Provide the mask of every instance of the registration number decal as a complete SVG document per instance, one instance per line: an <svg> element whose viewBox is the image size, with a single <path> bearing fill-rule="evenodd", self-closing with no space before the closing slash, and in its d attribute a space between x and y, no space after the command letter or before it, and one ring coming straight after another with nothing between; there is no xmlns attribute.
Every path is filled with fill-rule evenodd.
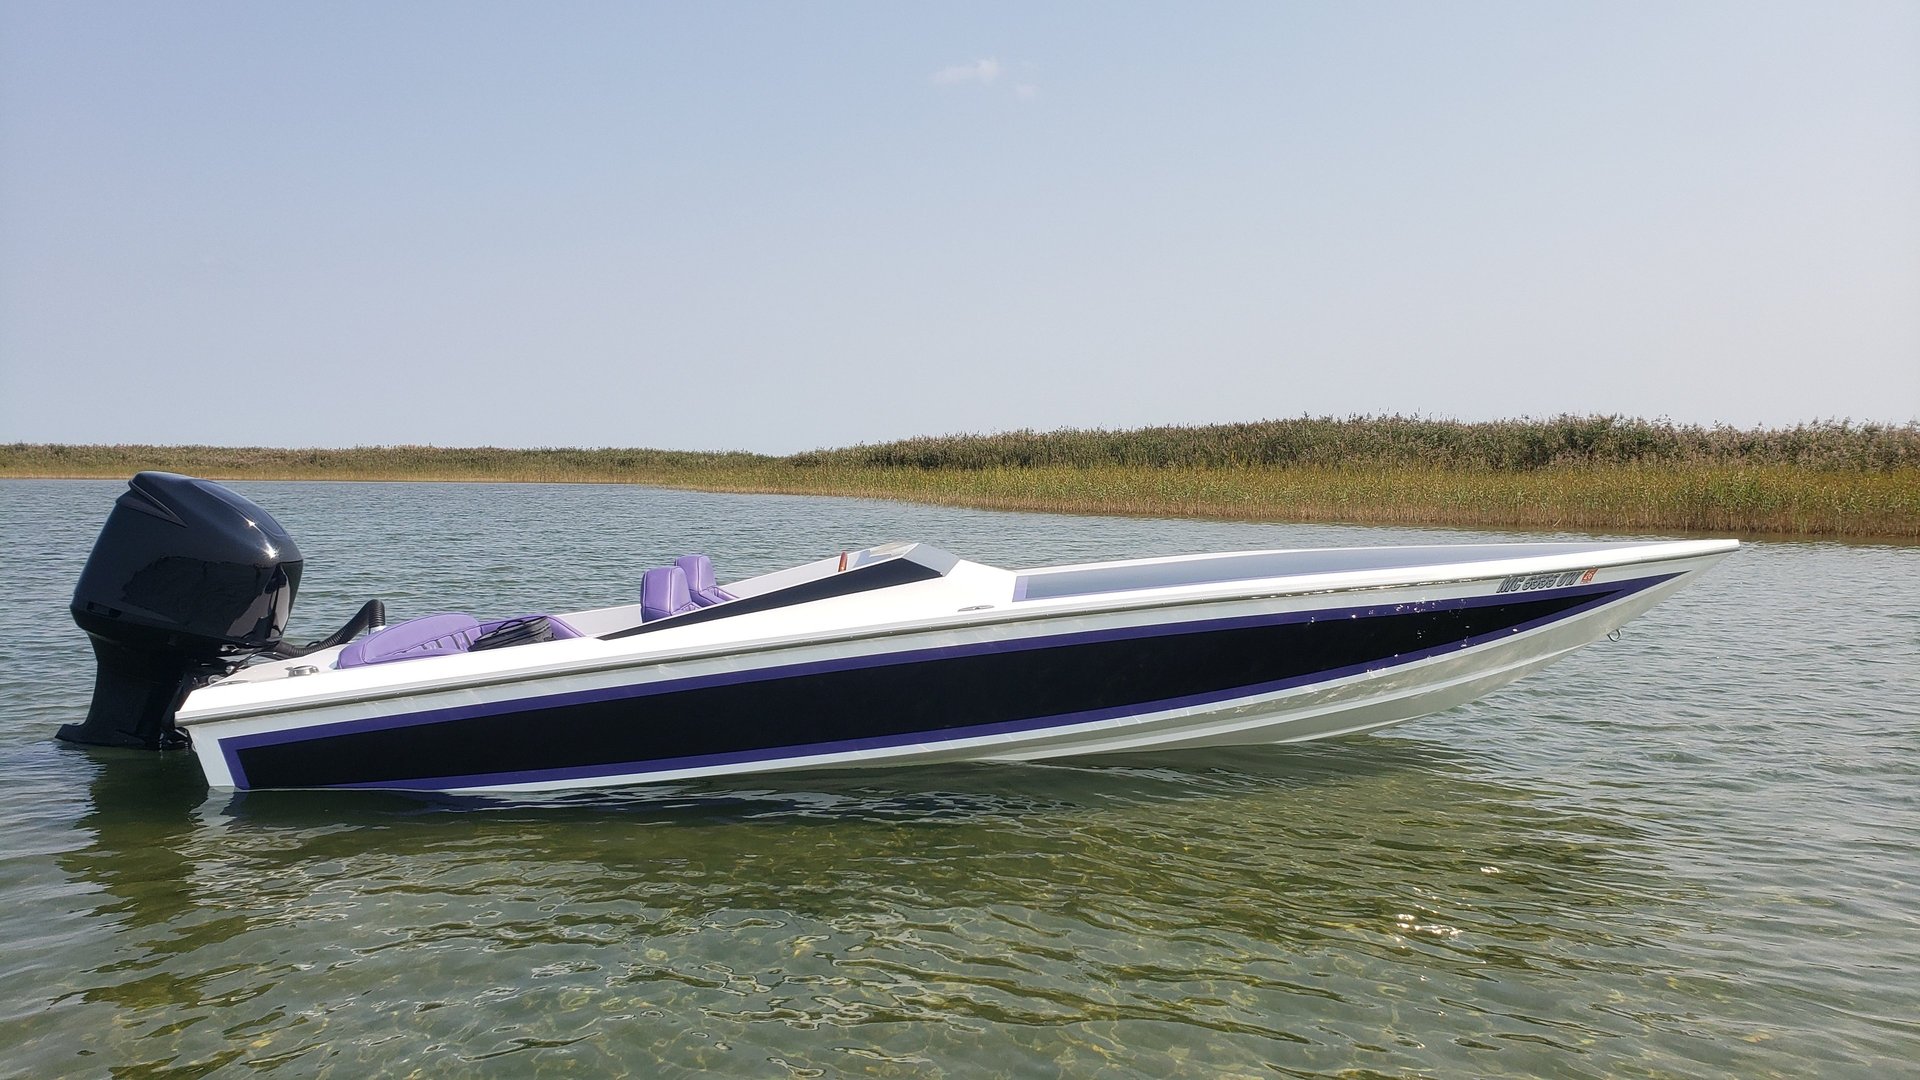
<svg viewBox="0 0 1920 1080"><path fill-rule="evenodd" d="M1577 570L1508 576L1503 579L1497 590L1500 594L1566 587L1592 582L1598 568L1583 570Z"/></svg>

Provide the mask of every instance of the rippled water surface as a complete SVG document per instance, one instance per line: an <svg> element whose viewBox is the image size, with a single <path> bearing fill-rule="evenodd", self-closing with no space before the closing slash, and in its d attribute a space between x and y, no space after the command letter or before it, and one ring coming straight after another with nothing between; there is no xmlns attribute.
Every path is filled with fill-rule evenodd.
<svg viewBox="0 0 1920 1080"><path fill-rule="evenodd" d="M0 481L0 1073L27 1075L548 1075L730 1076L1889 1075L1920 1057L1920 548L1755 543L1610 641L1483 701L1367 738L1313 746L1049 764L811 774L514 803L417 800L377 794L210 795L191 756L70 747L50 735L86 711L92 658L65 610L78 571L120 483ZM713 554L723 580L888 539L923 539L1002 566L1233 548L1481 539L1474 533L991 514L847 500L718 496L613 487L249 483L233 486L276 513L308 556L291 638L320 636L374 595L393 612L560 610L632 597L642 569L695 549Z"/></svg>

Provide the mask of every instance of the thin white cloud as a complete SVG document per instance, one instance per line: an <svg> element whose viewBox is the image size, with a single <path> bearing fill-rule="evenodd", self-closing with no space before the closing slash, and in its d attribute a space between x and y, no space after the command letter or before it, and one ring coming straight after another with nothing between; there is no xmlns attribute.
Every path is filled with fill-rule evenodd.
<svg viewBox="0 0 1920 1080"><path fill-rule="evenodd" d="M1002 70L998 59L984 58L965 64L950 66L937 71L932 75L931 80L934 84L947 85L978 82L983 85L990 85L998 79Z"/></svg>

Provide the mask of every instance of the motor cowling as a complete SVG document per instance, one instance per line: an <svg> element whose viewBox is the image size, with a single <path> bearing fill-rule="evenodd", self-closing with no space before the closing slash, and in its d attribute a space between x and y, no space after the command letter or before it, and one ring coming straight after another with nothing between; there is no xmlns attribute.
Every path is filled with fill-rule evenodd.
<svg viewBox="0 0 1920 1080"><path fill-rule="evenodd" d="M170 473L144 471L133 478L114 506L81 574L71 606L76 623L89 635L97 660L96 686L85 722L62 726L57 737L75 743L156 748L182 744L173 716L187 693L255 654L277 647L287 626L303 565L303 556L287 532L263 509L216 483Z"/></svg>

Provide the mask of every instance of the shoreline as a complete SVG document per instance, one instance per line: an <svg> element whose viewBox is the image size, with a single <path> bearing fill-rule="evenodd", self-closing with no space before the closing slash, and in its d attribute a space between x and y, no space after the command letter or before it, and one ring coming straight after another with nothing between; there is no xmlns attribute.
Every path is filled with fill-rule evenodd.
<svg viewBox="0 0 1920 1080"><path fill-rule="evenodd" d="M0 446L0 478L124 480L144 468L180 472L220 481L587 483L632 484L724 493L841 496L994 510L1223 520L1757 536L1797 539L1920 540L1920 469L1849 471L1744 465L1560 465L1528 470L1376 466L1131 467L1038 465L968 469L797 463L790 459L666 452L635 453L619 465L551 460L547 452L528 452L517 468L504 461L410 464L368 462L361 451L217 451L206 448L117 447L86 462L25 461Z"/></svg>

